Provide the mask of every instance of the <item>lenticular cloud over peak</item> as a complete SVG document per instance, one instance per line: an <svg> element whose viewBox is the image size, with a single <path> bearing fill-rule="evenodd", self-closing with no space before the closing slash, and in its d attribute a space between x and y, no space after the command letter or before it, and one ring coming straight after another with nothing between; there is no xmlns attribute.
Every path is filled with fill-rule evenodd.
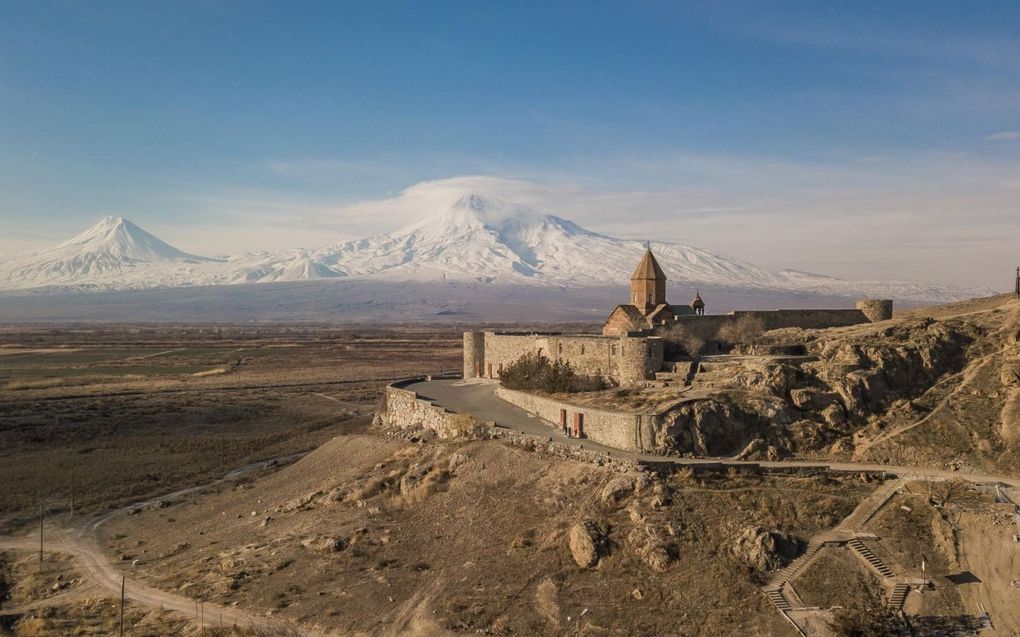
<svg viewBox="0 0 1020 637"><path fill-rule="evenodd" d="M431 185L405 190L396 201L429 201L417 220L393 231L310 250L302 249L274 252L250 252L219 260L183 252L121 217L106 217L84 232L54 247L0 265L0 289L66 291L150 289L322 280L378 279L405 284L456 281L487 285L523 285L549 289L615 287L626 281L637 257L645 250L645 241L616 238L588 230L570 220L475 190L464 192L444 182L437 191ZM671 242L655 241L650 243L673 285L711 286L744 290L782 291L844 297L877 296L916 301L952 300L972 295L974 291L897 281L854 282L792 270L772 271L742 260ZM380 203L380 216L396 204L389 199Z"/></svg>

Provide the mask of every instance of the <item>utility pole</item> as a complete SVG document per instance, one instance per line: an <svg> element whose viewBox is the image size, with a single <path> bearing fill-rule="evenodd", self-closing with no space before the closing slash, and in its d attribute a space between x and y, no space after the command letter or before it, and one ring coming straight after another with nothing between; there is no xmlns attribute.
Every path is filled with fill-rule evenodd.
<svg viewBox="0 0 1020 637"><path fill-rule="evenodd" d="M1020 267L1017 267L1016 271L1015 290L1015 297L1020 300Z"/></svg>
<svg viewBox="0 0 1020 637"><path fill-rule="evenodd" d="M39 571L42 572L43 568L43 555L44 533L44 502L40 497L39 508Z"/></svg>
<svg viewBox="0 0 1020 637"><path fill-rule="evenodd" d="M73 457L72 459L71 478L71 492L70 515L73 518L75 510L76 482L76 463Z"/></svg>
<svg viewBox="0 0 1020 637"><path fill-rule="evenodd" d="M121 598L120 611L120 618L119 637L124 637L124 619L125 599L126 577L122 576Z"/></svg>

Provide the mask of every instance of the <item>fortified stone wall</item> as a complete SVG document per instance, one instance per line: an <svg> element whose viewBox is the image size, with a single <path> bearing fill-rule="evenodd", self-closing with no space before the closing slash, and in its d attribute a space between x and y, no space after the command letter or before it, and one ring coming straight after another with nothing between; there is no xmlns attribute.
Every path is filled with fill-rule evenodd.
<svg viewBox="0 0 1020 637"><path fill-rule="evenodd" d="M496 391L497 396L551 423L555 426L560 426L565 415L568 426L574 422L575 414L583 414L583 430L585 437L595 442L626 451L640 451L651 446L649 441L642 440L642 434L650 436L654 428L650 425L655 415L609 411L566 403L549 398L499 387Z"/></svg>
<svg viewBox="0 0 1020 637"><path fill-rule="evenodd" d="M554 334L516 334L467 332L464 336L464 378L484 377L497 378L502 370L528 353L544 356L553 361L567 361L578 374L599 375L625 383L636 382L652 376L661 368L663 360L663 346L660 338L647 336L622 338L593 335L565 336Z"/></svg>
<svg viewBox="0 0 1020 637"><path fill-rule="evenodd" d="M892 317L892 301L888 300L857 301L857 309L813 309L791 310L738 311L723 315L685 316L678 317L676 322L666 326L656 328L655 332L665 336L674 328L698 337L707 343L716 341L719 329L743 319L749 318L760 321L765 330L788 328L819 329L848 326L888 319Z"/></svg>
<svg viewBox="0 0 1020 637"><path fill-rule="evenodd" d="M576 372L588 375L599 375L610 378L616 378L619 372L619 349L616 339L611 339L600 336L558 336L549 338L548 342L549 348L548 356L551 360L568 362Z"/></svg>

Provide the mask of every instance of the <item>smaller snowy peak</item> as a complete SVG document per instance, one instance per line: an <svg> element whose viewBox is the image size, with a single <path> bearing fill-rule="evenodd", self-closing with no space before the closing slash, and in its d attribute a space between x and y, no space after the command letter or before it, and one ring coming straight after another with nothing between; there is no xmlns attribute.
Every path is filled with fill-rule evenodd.
<svg viewBox="0 0 1020 637"><path fill-rule="evenodd" d="M144 287L152 280L180 285L192 279L192 274L173 270L165 274L158 270L163 267L188 268L202 264L217 264L219 260L188 254L164 242L123 217L108 216L83 232L51 248L17 258L4 264L0 270L0 286L11 288L81 285L105 287L112 283L116 286L138 284ZM133 278L129 281L124 279L125 274Z"/></svg>
<svg viewBox="0 0 1020 637"><path fill-rule="evenodd" d="M48 250L38 253L38 257L56 258L65 257L78 257L89 254L102 255L125 261L145 262L168 261L203 262L214 260L185 253L155 237L123 217L108 216L80 234Z"/></svg>

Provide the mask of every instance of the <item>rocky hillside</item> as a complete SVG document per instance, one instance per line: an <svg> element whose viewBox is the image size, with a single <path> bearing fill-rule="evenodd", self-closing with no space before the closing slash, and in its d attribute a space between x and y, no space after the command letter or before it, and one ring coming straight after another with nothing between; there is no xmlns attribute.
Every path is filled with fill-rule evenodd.
<svg viewBox="0 0 1020 637"><path fill-rule="evenodd" d="M682 403L672 412L660 433L661 451L713 455L740 453L746 457L781 457L791 455L830 455L909 464L924 460L947 466L1015 470L1020 454L1020 303L1003 296L909 312L883 323L826 330L779 330L766 333L738 350L747 356L705 360L709 384L695 376L694 388L712 385L703 398ZM804 356L773 358L773 354L795 352Z"/></svg>
<svg viewBox="0 0 1020 637"><path fill-rule="evenodd" d="M184 501L172 500L111 521L106 529L109 553L138 560L131 574L166 590L186 590L196 597L260 610L347 635L424 635L485 634L510 635L796 635L757 588L772 572L789 562L806 538L846 516L872 486L855 478L660 475L643 472L618 473L604 467L551 457L496 441L448 442L358 435L341 436L290 467L254 483Z"/></svg>

